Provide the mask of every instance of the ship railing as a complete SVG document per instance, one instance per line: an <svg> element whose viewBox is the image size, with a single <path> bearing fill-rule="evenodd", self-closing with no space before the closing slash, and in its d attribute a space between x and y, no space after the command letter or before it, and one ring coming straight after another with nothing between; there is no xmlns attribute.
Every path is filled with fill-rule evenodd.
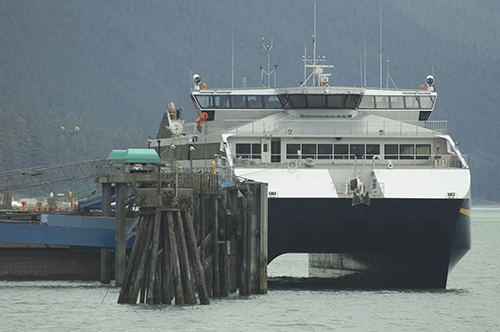
<svg viewBox="0 0 500 332"><path fill-rule="evenodd" d="M187 165L176 160L169 160L165 162L161 171L162 173L179 174L181 177L186 176L189 180L189 176L188 176L183 174L216 174L217 176L218 186L221 187L226 184L232 181L235 183L235 177L234 166L229 165L226 159L219 156L213 161L207 161L206 166L194 166Z"/></svg>
<svg viewBox="0 0 500 332"><path fill-rule="evenodd" d="M293 118L287 118L280 120L273 124L273 129L272 134L293 135L337 135L341 136L352 135L368 135L372 136L376 135L395 136L432 136L447 133L447 121L396 121L392 120L382 121L373 121L351 120L347 118L317 118L313 119L307 118L302 118L297 116Z"/></svg>
<svg viewBox="0 0 500 332"><path fill-rule="evenodd" d="M299 160L298 155L291 159L286 159L282 158L283 162L274 162L264 163L259 159L254 159L237 157L233 158L234 167L263 168L279 168L283 169L298 168L316 168L323 169L338 168L345 169L352 168L367 169L386 168L390 169L395 168L427 168L431 169L436 168L467 168L467 165L462 163L461 159L457 155L445 154L413 155L403 155L389 159L381 159L377 154L377 159L370 155L365 155L360 158L353 154L336 154L332 155L321 155L322 160L314 157L303 156ZM461 155L464 161L468 160L466 155Z"/></svg>
<svg viewBox="0 0 500 332"><path fill-rule="evenodd" d="M390 120L384 121L368 121L344 119L318 118L312 119L293 116L288 116L275 122L269 122L262 120L227 120L204 124L206 133L208 134L229 132L242 135L320 135L318 136L327 135L344 136L353 135L366 135L373 136L377 135L394 136L426 136L443 135L447 133L447 121L394 121ZM194 135L198 134L196 127L191 124L185 126L185 131L186 135Z"/></svg>

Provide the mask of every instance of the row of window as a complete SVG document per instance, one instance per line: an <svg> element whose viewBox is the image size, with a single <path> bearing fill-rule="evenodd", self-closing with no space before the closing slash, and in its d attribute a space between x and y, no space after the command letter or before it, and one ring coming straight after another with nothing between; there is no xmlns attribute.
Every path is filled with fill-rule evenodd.
<svg viewBox="0 0 500 332"><path fill-rule="evenodd" d="M230 109L230 108L239 109L237 108L246 109L281 109L282 107L277 95L237 95L196 95L196 98L199 104L202 109L207 108Z"/></svg>
<svg viewBox="0 0 500 332"><path fill-rule="evenodd" d="M364 96L352 94L283 94L278 96L276 95L197 95L195 96L199 104L202 109L210 108L221 109L279 109L283 108L302 109L354 109L357 107L360 109L432 109L434 104L435 96Z"/></svg>
<svg viewBox="0 0 500 332"><path fill-rule="evenodd" d="M363 96L363 97L359 106L359 109L373 109L377 108L382 109L432 109L434 104L435 96L414 96Z"/></svg>
<svg viewBox="0 0 500 332"><path fill-rule="evenodd" d="M286 151L287 155L287 159L299 159L299 155L303 159L309 158L316 159L352 159L356 158L358 159L365 158L370 159L375 155L380 155L380 144L297 144L293 144L287 144Z"/></svg>
<svg viewBox="0 0 500 332"><path fill-rule="evenodd" d="M314 159L371 159L376 155L380 155L380 144L326 144L292 143L286 145L286 159L305 159L309 158ZM431 149L430 144L384 144L384 159L429 159ZM236 143L236 158L261 159L261 143ZM264 144L264 148L267 149L267 144Z"/></svg>
<svg viewBox="0 0 500 332"><path fill-rule="evenodd" d="M301 109L355 109L359 102L361 95L345 94L327 94L329 95L321 94L284 94L279 96L279 97L284 108Z"/></svg>
<svg viewBox="0 0 500 332"><path fill-rule="evenodd" d="M261 159L261 144L259 143L237 143L236 146L236 158L237 158ZM263 144L266 146L267 148L267 144Z"/></svg>

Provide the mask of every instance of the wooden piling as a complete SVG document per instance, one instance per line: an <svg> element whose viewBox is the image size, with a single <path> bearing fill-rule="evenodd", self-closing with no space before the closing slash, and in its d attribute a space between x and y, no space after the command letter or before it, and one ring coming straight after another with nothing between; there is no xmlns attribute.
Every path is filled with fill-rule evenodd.
<svg viewBox="0 0 500 332"><path fill-rule="evenodd" d="M185 189L179 188L175 190L155 187L141 189L136 197L139 202L146 203L147 207L142 207L134 246L131 253L118 302L122 303L173 304L196 304L198 297L200 304L210 304L210 296L218 297L227 296L238 287L240 296L246 296L252 293L267 291L267 278L263 275L262 266L267 258L267 242L262 239L268 232L260 230L266 222L259 221L267 211L267 196L256 200L257 206L253 200L254 195L259 195L259 187L253 185L227 191L219 190L215 176L205 174L186 177L180 173L173 181L161 180L158 174L156 185L177 186L186 182L194 188L199 185L198 194L194 195L195 188L186 195ZM154 204L147 205L148 200L153 200ZM230 260L233 267L230 273ZM237 198L241 191L243 197Z"/></svg>
<svg viewBox="0 0 500 332"><path fill-rule="evenodd" d="M173 277L171 261L171 251L167 249L169 244L168 233L168 227L166 219L166 214L162 212L162 224L163 236L161 237L163 242L162 248L163 248L162 256L163 256L162 263L163 261L162 280L162 303L167 304L171 304L174 297L173 282Z"/></svg>
<svg viewBox="0 0 500 332"><path fill-rule="evenodd" d="M112 278L111 259L112 255L111 253L111 249L102 249L100 250L101 260L101 271L100 275L101 283L105 284L109 284Z"/></svg>
<svg viewBox="0 0 500 332"><path fill-rule="evenodd" d="M241 239L241 265L240 274L241 274L240 281L240 295L245 296L250 295L250 289L248 285L247 272L249 268L248 263L248 244L249 240L248 227L248 217L247 213L248 209L248 202L246 196L242 198L242 210Z"/></svg>
<svg viewBox="0 0 500 332"><path fill-rule="evenodd" d="M169 248L172 254L172 265L174 277L175 302L178 305L185 304L181 277L180 264L178 256L177 248L177 244L176 237L174 231L174 225L172 213L171 211L166 211L168 225L169 241L170 245Z"/></svg>
<svg viewBox="0 0 500 332"><path fill-rule="evenodd" d="M184 297L186 304L196 304L196 300L195 293L193 287L193 282L191 268L191 263L188 256L188 251L187 247L185 234L184 229L182 222L181 212L177 210L175 221L176 219L176 231L178 235L179 239L179 249L181 265L183 273L183 285L185 290Z"/></svg>
<svg viewBox="0 0 500 332"><path fill-rule="evenodd" d="M154 300L154 292L156 273L156 268L158 260L157 253L158 255L158 249L160 233L160 228L161 212L157 212L154 219L154 222L152 238L152 244L150 256L151 263L150 264L149 274L148 291L146 301L147 304L153 304Z"/></svg>
<svg viewBox="0 0 500 332"><path fill-rule="evenodd" d="M218 225L218 204L217 199L213 198L212 201L212 206L213 210L212 212L213 218L212 229L213 237L212 241L213 259L213 297L221 297L220 282L220 277L219 266L220 262L219 253L218 232L219 234Z"/></svg>
<svg viewBox="0 0 500 332"><path fill-rule="evenodd" d="M221 296L225 297L229 296L229 289L228 268L228 264L229 260L228 255L228 240L227 217L227 196L224 194L219 202L219 214L221 226L222 238L221 253L219 263L221 267Z"/></svg>
<svg viewBox="0 0 500 332"><path fill-rule="evenodd" d="M194 263L195 267L196 278L195 279L198 291L198 294L201 304L209 304L209 297L205 282L205 278L203 266L202 266L200 257L196 238L191 216L189 212L184 212L184 218L188 236L189 238L189 243L191 247L191 251L192 259Z"/></svg>

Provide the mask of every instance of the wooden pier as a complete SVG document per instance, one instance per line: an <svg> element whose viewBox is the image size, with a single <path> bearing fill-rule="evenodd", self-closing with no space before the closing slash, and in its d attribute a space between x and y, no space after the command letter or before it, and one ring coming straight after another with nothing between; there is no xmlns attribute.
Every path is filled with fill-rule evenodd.
<svg viewBox="0 0 500 332"><path fill-rule="evenodd" d="M117 194L117 222L115 274L117 285L122 286L118 303L177 304L209 304L209 297L224 297L238 290L240 296L267 292L267 184L247 181L228 188L221 188L218 174L182 173L145 173L111 174L97 180L103 184L103 192L112 192L104 188L114 183ZM132 185L136 196L136 205L140 207L140 217L134 246L125 270L126 254L124 247L125 230L122 225L120 209L124 209L125 191ZM103 205L103 212L108 210Z"/></svg>

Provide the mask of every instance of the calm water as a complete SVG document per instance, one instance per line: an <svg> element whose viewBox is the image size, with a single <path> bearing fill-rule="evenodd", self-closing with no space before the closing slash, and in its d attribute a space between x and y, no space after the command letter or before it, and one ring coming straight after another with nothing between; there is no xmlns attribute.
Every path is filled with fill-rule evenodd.
<svg viewBox="0 0 500 332"><path fill-rule="evenodd" d="M119 289L102 285L98 282L0 281L0 331L163 331L167 330L208 331L230 330L249 331L322 331L326 330L345 331L500 331L500 208L478 208L473 208L472 224L473 248L451 273L446 290L324 290L270 289L267 295L254 295L244 299L234 296L224 299L213 299L210 306L181 306L117 305ZM307 255L285 255L274 261L269 267L269 276L307 276Z"/></svg>

